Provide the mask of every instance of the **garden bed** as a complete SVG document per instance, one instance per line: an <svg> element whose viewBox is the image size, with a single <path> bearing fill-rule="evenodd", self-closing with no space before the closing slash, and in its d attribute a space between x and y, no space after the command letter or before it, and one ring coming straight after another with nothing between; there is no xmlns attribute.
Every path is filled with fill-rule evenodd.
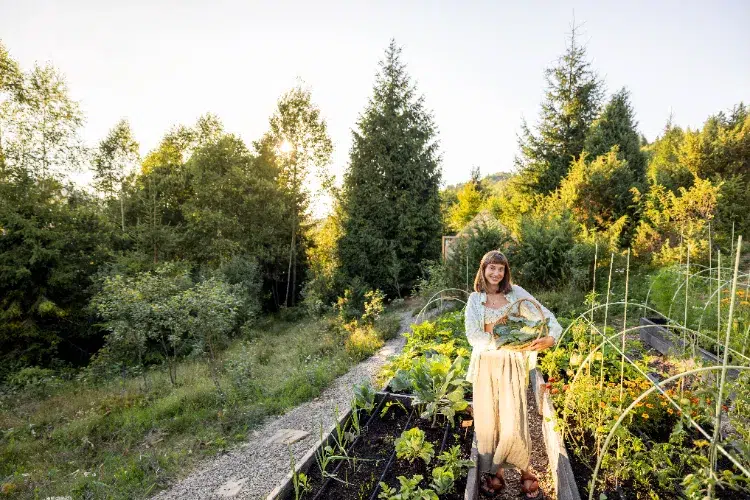
<svg viewBox="0 0 750 500"><path fill-rule="evenodd" d="M654 348L665 356L678 355L686 349L691 349L692 347L686 344L679 335L671 331L667 325L666 319L662 317L642 317L640 320L640 325L646 327L639 330L639 334L640 340ZM714 354L700 347L696 346L695 353L711 365L721 365L723 361ZM727 372L727 376L734 379L738 376L738 371L730 368Z"/></svg>
<svg viewBox="0 0 750 500"><path fill-rule="evenodd" d="M360 430L357 436L344 446L345 454L337 447L343 433L353 433L352 411L346 412L303 458L296 466L294 476L290 470L282 483L267 496L268 500L285 500L299 498L320 500L329 499L377 499L381 493L381 482L391 488L400 489L399 475L409 479L417 475L424 477L418 487L429 488L435 467L445 465L439 458L441 454L456 446L460 449L459 458L465 460L472 459L476 464L476 448L471 446L474 440L473 424L468 414L458 414L454 428L448 423L433 426L430 421L420 419L410 397L378 392L375 397L375 408L371 411L359 410ZM424 432L425 442L431 444L434 451L434 458L428 463L419 458L412 461L397 457L394 444L403 432L415 428ZM439 495L441 499L457 500L477 498L476 468L471 467L456 478L451 492ZM321 470L321 460L326 454L326 447L330 447L327 456L348 457L333 459L324 467L325 475ZM307 483L307 489L299 485L295 494L295 483L303 473Z"/></svg>
<svg viewBox="0 0 750 500"><path fill-rule="evenodd" d="M590 350L588 326L582 323L573 326L568 343L547 354L541 363L549 382L542 394L549 394L561 412L549 422L553 431L555 420L563 430L566 445L571 454L563 456L576 478L570 484L581 498L587 498L594 470L600 455L599 451L623 408L630 408L628 416L620 424L606 451L599 470L594 498L603 493L609 498L683 498L705 488L706 454L711 441L681 417L686 415L699 422L709 436L713 434L715 391L708 372L688 376L661 387L672 400L657 391L641 397L653 384L694 367L692 360L682 357L682 339L659 319L641 318L640 339L627 339L636 354L651 345L652 354L645 362L635 355L636 361L620 366L620 353L613 349L593 353L590 367L584 363ZM716 465L717 474L726 479L713 490L714 498L749 499L748 492L732 488L740 472L721 454ZM722 435L728 423L732 392L730 388L724 393ZM730 438L722 438L722 445L736 457L742 448ZM566 482L560 481L558 472L559 498L565 495ZM707 355L702 358L715 367L719 362ZM556 468L554 452L548 451L552 469ZM669 402L678 401L679 409ZM643 380L644 373L651 380Z"/></svg>

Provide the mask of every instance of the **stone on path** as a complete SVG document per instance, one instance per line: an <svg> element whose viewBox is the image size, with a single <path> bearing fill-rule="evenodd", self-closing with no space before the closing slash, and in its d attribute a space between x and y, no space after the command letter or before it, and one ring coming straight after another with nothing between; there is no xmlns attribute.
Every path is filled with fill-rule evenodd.
<svg viewBox="0 0 750 500"><path fill-rule="evenodd" d="M306 438L309 434L309 432L295 429L279 429L267 440L267 444L279 444L290 445L302 439Z"/></svg>
<svg viewBox="0 0 750 500"><path fill-rule="evenodd" d="M244 485L248 480L248 478L243 478L238 480L231 480L226 483L219 488L216 492L217 495L224 498L230 498L236 496L240 491Z"/></svg>

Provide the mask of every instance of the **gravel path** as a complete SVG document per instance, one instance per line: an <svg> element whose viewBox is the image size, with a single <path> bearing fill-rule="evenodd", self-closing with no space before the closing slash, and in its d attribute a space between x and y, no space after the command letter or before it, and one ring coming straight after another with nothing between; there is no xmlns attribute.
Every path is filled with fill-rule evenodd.
<svg viewBox="0 0 750 500"><path fill-rule="evenodd" d="M348 372L339 378L317 398L292 409L285 414L267 422L252 433L250 439L239 448L205 463L198 470L168 489L153 497L158 500L177 499L183 500L198 499L263 499L288 473L290 466L289 450L285 444L267 442L268 438L281 429L295 429L309 432L307 436L291 445L291 449L298 462L319 438L321 421L325 430L333 424L335 406L343 414L348 410L350 401L353 396L353 386L367 377L372 378L390 355L397 353L404 347L405 339L401 334L389 341L373 356L355 366ZM412 323L412 314L408 311L403 313L399 332L406 332Z"/></svg>
<svg viewBox="0 0 750 500"><path fill-rule="evenodd" d="M542 430L542 418L537 409L533 388L530 385L527 389L527 399L530 437L532 445L531 456L531 468L539 479L539 486L545 493L547 500L556 500L556 496L547 457ZM521 489L520 472L516 469L505 469L506 487L496 499L518 500Z"/></svg>

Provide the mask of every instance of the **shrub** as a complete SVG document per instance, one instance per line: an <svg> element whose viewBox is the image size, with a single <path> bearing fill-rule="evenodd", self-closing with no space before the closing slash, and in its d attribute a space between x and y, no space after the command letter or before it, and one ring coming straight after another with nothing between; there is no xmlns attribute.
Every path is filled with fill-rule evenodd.
<svg viewBox="0 0 750 500"><path fill-rule="evenodd" d="M473 288L474 277L481 259L486 252L497 249L507 253L512 244L510 233L495 221L483 221L468 229L460 235L452 253L448 259L445 271L445 277L435 277L436 281L447 286L469 290Z"/></svg>
<svg viewBox="0 0 750 500"><path fill-rule="evenodd" d="M342 323L347 323L352 320L361 317L365 310L366 294L370 291L360 278L356 277L351 280L350 285L345 291L343 296L338 298L335 307L336 312L339 318Z"/></svg>
<svg viewBox="0 0 750 500"><path fill-rule="evenodd" d="M10 386L19 390L28 391L38 395L45 395L50 389L59 384L59 380L55 375L54 370L34 366L23 368L9 377L8 382Z"/></svg>
<svg viewBox="0 0 750 500"><path fill-rule="evenodd" d="M373 325L380 316L384 310L383 299L384 301L385 296L382 291L378 290L372 291L372 290L365 293L364 313L362 314L361 321L364 324Z"/></svg>
<svg viewBox="0 0 750 500"><path fill-rule="evenodd" d="M400 330L400 316L393 314L382 316L375 322L375 328L379 336L384 340L389 340L395 338L398 334Z"/></svg>
<svg viewBox="0 0 750 500"><path fill-rule="evenodd" d="M235 294L241 300L241 304L238 310L238 320L242 323L248 323L254 320L260 315L261 307L262 277L260 267L256 259L246 256L235 256L223 265L220 269L221 276L223 281L233 286Z"/></svg>
<svg viewBox="0 0 750 500"><path fill-rule="evenodd" d="M527 286L540 288L556 286L564 282L567 274L568 254L575 245L576 226L566 213L559 215L546 215L538 218L526 217L522 220L520 227L519 243L514 247L510 257L512 270L518 276L518 280Z"/></svg>
<svg viewBox="0 0 750 500"><path fill-rule="evenodd" d="M358 361L365 359L371 355L383 346L383 341L372 326L368 325L361 325L355 320L345 325L344 328L349 334L345 342L345 347L348 354L354 359Z"/></svg>
<svg viewBox="0 0 750 500"><path fill-rule="evenodd" d="M574 244L565 257L567 264L567 272L565 278L574 289L584 291L590 290L592 285L592 278L593 264L595 252L595 245L587 242L580 242Z"/></svg>

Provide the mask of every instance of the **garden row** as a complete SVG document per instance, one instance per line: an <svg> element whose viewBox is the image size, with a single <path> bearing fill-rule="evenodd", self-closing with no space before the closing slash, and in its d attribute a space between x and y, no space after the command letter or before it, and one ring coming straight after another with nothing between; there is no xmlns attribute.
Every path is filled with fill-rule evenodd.
<svg viewBox="0 0 750 500"><path fill-rule="evenodd" d="M659 314L640 319L638 326L628 326L622 305L591 304L591 309L571 322L556 347L541 359L541 368L548 378L546 386L558 411L559 426L569 450L580 493L584 498L750 498L748 466L750 462L750 378L747 371L748 359L738 348L744 347L748 310L738 301L739 307L718 320L727 332L691 329ZM698 283L692 283L694 298L686 299L684 316L704 305L696 291ZM606 310L610 321L626 325L617 332L607 323ZM630 309L657 312L639 304L631 304ZM730 363L715 354L725 350ZM735 298L744 299L744 291L733 291ZM716 302L717 297L703 290L703 295ZM701 349L700 344L715 346L710 350ZM724 345L709 341L718 337ZM677 296L673 288L667 295Z"/></svg>
<svg viewBox="0 0 750 500"><path fill-rule="evenodd" d="M403 352L388 363L380 377L390 379L394 370L399 370L399 380L413 389L409 395L396 394L391 391L375 392L368 383L357 387L350 411L342 416L336 415L336 423L327 435L322 434L319 443L298 465L293 463L287 479L268 498L291 499L307 498L314 499L383 499L392 500L409 498L462 499L467 495L467 483L476 484L475 456L472 456L473 422L466 397L470 394L470 385L464 378L468 354L460 313L450 313L435 320L413 325Z"/></svg>

